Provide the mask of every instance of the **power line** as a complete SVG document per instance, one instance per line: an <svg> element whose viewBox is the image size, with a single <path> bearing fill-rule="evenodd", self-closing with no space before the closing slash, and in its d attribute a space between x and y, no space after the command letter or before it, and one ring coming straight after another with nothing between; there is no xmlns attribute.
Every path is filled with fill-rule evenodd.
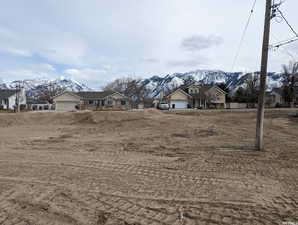
<svg viewBox="0 0 298 225"><path fill-rule="evenodd" d="M247 32L247 30L249 26L252 16L253 15L257 0L254 0L252 7L250 11L248 19L245 25L244 31L243 31L240 42L235 55L232 66L231 72L233 72L235 65L240 53L241 48L243 44L245 36Z"/></svg>
<svg viewBox="0 0 298 225"><path fill-rule="evenodd" d="M286 48L282 46L279 46L283 48L281 48L284 52L285 53L292 58L293 61L295 58L293 54ZM278 41L278 39L273 33L272 36L277 42L277 43L281 43ZM275 47L271 45L270 48L271 49L275 50L273 49L278 48L280 47Z"/></svg>
<svg viewBox="0 0 298 225"><path fill-rule="evenodd" d="M279 48L285 45L298 41L298 37L295 37L282 41L272 44L270 46L271 49L278 48Z"/></svg>
<svg viewBox="0 0 298 225"><path fill-rule="evenodd" d="M287 24L292 31L295 35L298 39L298 34L295 30L291 25L284 15L282 11L279 9L277 9L277 10L283 19Z"/></svg>
<svg viewBox="0 0 298 225"><path fill-rule="evenodd" d="M277 48L281 48L279 47L292 43L296 41L298 41L298 32L296 32L294 28L291 25L283 13L279 8L283 1L282 1L278 4L273 4L272 14L272 18L278 17L285 21L288 26L292 32L293 32L295 36L289 39L272 44L270 46L271 49Z"/></svg>

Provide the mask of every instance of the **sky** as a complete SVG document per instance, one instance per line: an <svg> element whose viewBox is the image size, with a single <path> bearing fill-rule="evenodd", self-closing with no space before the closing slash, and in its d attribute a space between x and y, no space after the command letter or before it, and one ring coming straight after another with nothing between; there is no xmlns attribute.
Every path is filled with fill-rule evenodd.
<svg viewBox="0 0 298 225"><path fill-rule="evenodd" d="M253 0L126 0L10 0L1 2L0 15L0 79L7 81L22 79L68 77L84 83L93 88L100 87L117 78L129 76L146 78L155 75L164 75L176 72L186 72L199 69L221 70L229 72L233 71L257 71L260 67L261 49L264 19L265 0L257 0L256 7L238 58L233 69L233 60L237 50L243 30L253 3ZM294 43L274 51L270 50L269 65L269 70L279 72L282 65L298 57L298 43ZM290 38L293 34L284 22L277 18L272 20L272 30L271 43ZM286 0L280 8L294 28L298 31L298 20L297 16L298 0Z"/></svg>

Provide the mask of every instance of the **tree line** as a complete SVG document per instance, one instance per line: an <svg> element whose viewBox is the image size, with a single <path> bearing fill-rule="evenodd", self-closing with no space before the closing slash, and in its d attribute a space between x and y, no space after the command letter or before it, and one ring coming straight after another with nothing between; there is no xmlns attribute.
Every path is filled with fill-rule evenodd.
<svg viewBox="0 0 298 225"><path fill-rule="evenodd" d="M284 101L287 105L291 105L294 103L295 99L295 83L298 82L298 62L291 62L287 65L283 65L282 68L282 82L281 91L282 97ZM247 79L242 87L239 87L233 96L233 101L243 103L249 103L253 104L257 103L258 99L259 89L259 76L255 74L251 74L251 76Z"/></svg>
<svg viewBox="0 0 298 225"><path fill-rule="evenodd" d="M130 98L133 105L137 105L142 102L156 96L151 96L152 90L148 86L141 78L127 77L122 77L124 78L119 78L107 84L103 89L104 91L111 90L121 93ZM259 86L259 73L251 73L246 75L246 78L243 85L236 90L237 91L232 93L228 86L224 83L218 84L219 87L228 93L227 98L227 102L235 102L252 104L252 105L256 104L258 100ZM282 66L283 71L282 90L282 96L285 102L290 104L294 102L295 98L295 82L298 82L298 62L291 62L287 65ZM60 87L57 83L49 83L38 90L38 94L37 95L40 100L51 102L54 96L65 91L65 88ZM177 83L169 83L162 87L161 91L163 95L167 95L179 87ZM189 85L195 82L194 77L190 76L184 80L184 85Z"/></svg>

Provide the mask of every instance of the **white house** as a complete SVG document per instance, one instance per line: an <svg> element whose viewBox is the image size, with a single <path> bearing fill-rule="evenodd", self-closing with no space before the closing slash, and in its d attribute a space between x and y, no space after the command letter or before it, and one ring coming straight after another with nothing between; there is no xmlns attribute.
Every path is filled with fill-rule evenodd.
<svg viewBox="0 0 298 225"><path fill-rule="evenodd" d="M55 105L56 112L57 111L72 111L77 110L77 106L80 105L81 101L81 97L71 92L65 92L61 94L56 96L53 98Z"/></svg>
<svg viewBox="0 0 298 225"><path fill-rule="evenodd" d="M17 104L20 106L26 106L26 96L25 89L17 89L19 90L13 89L0 89L0 106L2 109L9 110L14 110Z"/></svg>

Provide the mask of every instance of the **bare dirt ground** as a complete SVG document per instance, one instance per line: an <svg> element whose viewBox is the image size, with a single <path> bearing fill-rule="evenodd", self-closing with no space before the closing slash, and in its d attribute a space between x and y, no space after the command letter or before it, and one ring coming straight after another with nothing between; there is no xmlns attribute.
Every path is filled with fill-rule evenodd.
<svg viewBox="0 0 298 225"><path fill-rule="evenodd" d="M255 152L253 148L255 132L255 112L218 112L164 113L152 110L133 112L101 112L0 114L0 225L7 225L61 225L138 225L157 224L170 225L221 224L226 225L281 224L286 221L298 223L298 119L289 118L290 111L271 111L266 113L265 130L266 152Z"/></svg>

